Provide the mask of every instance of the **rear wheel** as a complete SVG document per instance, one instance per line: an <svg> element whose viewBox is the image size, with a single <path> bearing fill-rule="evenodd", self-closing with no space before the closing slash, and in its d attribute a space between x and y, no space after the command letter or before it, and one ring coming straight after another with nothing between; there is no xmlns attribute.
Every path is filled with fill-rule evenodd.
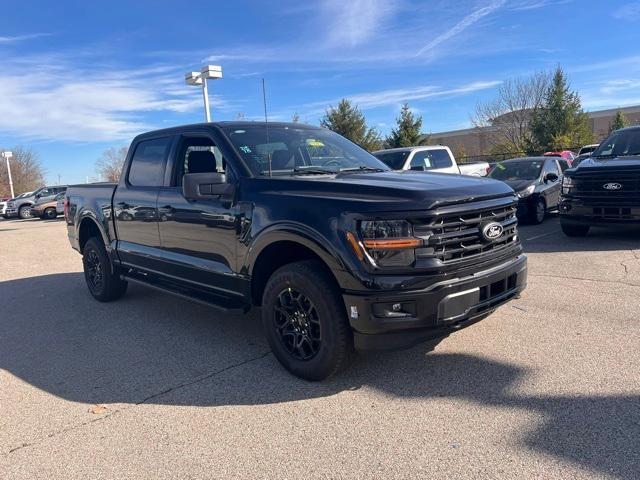
<svg viewBox="0 0 640 480"><path fill-rule="evenodd" d="M54 219L57 217L57 213L55 208L47 208L43 213L43 218L48 219Z"/></svg>
<svg viewBox="0 0 640 480"><path fill-rule="evenodd" d="M347 362L353 347L353 341L344 306L334 281L326 272L323 264L317 261L300 261L283 266L274 273L268 281L263 295L262 310L262 321L268 341L275 356L285 368L295 375L307 380L318 381L329 377L341 369Z"/></svg>
<svg viewBox="0 0 640 480"><path fill-rule="evenodd" d="M83 250L83 263L85 279L89 290L93 297L99 301L104 302L112 301L122 297L125 293L128 285L126 281L121 280L117 272L112 272L110 262L104 246L98 238L92 237L86 243Z"/></svg>
<svg viewBox="0 0 640 480"><path fill-rule="evenodd" d="M564 234L570 237L583 237L587 235L590 229L590 225L579 225L567 223L561 221L561 228Z"/></svg>
<svg viewBox="0 0 640 480"><path fill-rule="evenodd" d="M19 209L18 214L21 219L27 219L32 217L31 212L31 207L29 206L21 206Z"/></svg>

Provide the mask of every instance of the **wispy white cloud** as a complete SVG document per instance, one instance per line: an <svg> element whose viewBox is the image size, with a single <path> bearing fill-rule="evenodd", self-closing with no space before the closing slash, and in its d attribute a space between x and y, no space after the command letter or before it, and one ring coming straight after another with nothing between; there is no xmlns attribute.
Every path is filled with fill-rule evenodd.
<svg viewBox="0 0 640 480"><path fill-rule="evenodd" d="M444 88L440 86L432 85L426 85L400 89L390 89L372 92L362 93L344 96L363 110L392 105L398 105L405 102L442 97L450 97L467 94L495 87L502 82L496 80L494 81L479 81L452 88ZM311 116L321 113L327 108L335 105L342 99L338 98L333 99L309 103L304 106L307 110L305 114Z"/></svg>
<svg viewBox="0 0 640 480"><path fill-rule="evenodd" d="M521 0L517 1L510 6L511 10L519 11L523 11L532 10L543 8L550 6L567 4L572 2L574 0Z"/></svg>
<svg viewBox="0 0 640 480"><path fill-rule="evenodd" d="M48 33L34 33L32 34L27 34L15 36L0 36L0 44L10 44L38 38L52 35Z"/></svg>
<svg viewBox="0 0 640 480"><path fill-rule="evenodd" d="M483 18L490 14L504 5L507 0L494 0L487 5L481 8L475 10L466 16L452 27L443 33L434 38L420 49L416 54L416 56L421 56L431 51L436 47L459 34Z"/></svg>
<svg viewBox="0 0 640 480"><path fill-rule="evenodd" d="M23 56L12 65L4 65L0 78L0 132L26 139L81 141L85 142L129 139L136 134L156 126L148 119L153 112L184 113L202 108L201 97L196 90L182 84L182 72L170 66L156 65L134 70L93 65L90 70L73 63L64 63L59 56L47 61L43 57L31 58ZM215 95L212 100L214 109L224 108L228 105ZM24 75L25 68L32 69L38 67L39 75Z"/></svg>
<svg viewBox="0 0 640 480"><path fill-rule="evenodd" d="M325 24L328 25L328 41L331 46L356 46L365 42L380 31L384 24L391 19L398 6L398 0L351 0L347 1L341 0L324 0L322 4L323 15L327 20Z"/></svg>
<svg viewBox="0 0 640 480"><path fill-rule="evenodd" d="M640 20L640 1L635 1L622 6L617 9L613 11L612 16L617 19L629 21L636 21Z"/></svg>

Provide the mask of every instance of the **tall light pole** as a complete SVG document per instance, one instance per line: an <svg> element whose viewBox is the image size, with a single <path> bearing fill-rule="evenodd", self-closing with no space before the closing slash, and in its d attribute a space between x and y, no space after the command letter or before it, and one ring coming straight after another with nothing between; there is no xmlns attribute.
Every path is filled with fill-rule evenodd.
<svg viewBox="0 0 640 480"><path fill-rule="evenodd" d="M11 172L10 163L9 159L13 157L12 152L8 151L4 151L0 154L4 159L5 157L7 169L10 188L11 198L15 198Z"/></svg>
<svg viewBox="0 0 640 480"><path fill-rule="evenodd" d="M205 121L210 123L211 119L209 105L207 80L213 80L222 78L222 70L221 66L209 65L202 68L201 72L189 72L185 74L185 82L190 85L195 86L202 86L205 114Z"/></svg>

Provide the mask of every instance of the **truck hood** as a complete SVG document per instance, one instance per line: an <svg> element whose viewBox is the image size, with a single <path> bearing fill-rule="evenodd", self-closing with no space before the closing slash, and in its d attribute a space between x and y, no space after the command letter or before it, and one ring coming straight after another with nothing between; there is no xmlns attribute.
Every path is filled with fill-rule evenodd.
<svg viewBox="0 0 640 480"><path fill-rule="evenodd" d="M566 171L569 176L585 174L605 172L613 170L620 171L636 171L640 170L640 156L631 156L627 157L599 158L590 157L584 160L575 168Z"/></svg>
<svg viewBox="0 0 640 480"><path fill-rule="evenodd" d="M335 175L325 175L261 178L250 179L252 184L250 188L265 194L292 197L321 198L325 200L347 201L360 203L357 208L376 209L422 209L474 201L513 196L513 190L503 182L485 178L447 174L406 171L395 172L387 171L372 173L342 173Z"/></svg>
<svg viewBox="0 0 640 480"><path fill-rule="evenodd" d="M538 182L535 180L506 180L508 181L503 181L508 185L516 192L518 192L524 190L531 185L535 184Z"/></svg>

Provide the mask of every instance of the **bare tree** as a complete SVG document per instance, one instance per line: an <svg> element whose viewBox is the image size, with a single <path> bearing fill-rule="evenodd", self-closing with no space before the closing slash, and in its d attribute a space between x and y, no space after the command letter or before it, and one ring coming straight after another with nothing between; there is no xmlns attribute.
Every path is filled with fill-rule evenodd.
<svg viewBox="0 0 640 480"><path fill-rule="evenodd" d="M104 151L100 159L97 160L95 164L96 170L100 178L109 182L116 182L118 181L127 155L128 149L127 147L116 148L112 147Z"/></svg>
<svg viewBox="0 0 640 480"><path fill-rule="evenodd" d="M506 80L499 88L495 99L477 105L475 115L472 120L475 127L489 127L488 142L492 151L511 152L524 152L531 144L531 134L529 126L529 122L544 103L545 95L550 85L551 75L547 72L539 72L527 77L518 77Z"/></svg>
<svg viewBox="0 0 640 480"><path fill-rule="evenodd" d="M11 149L13 155L10 160L12 179L14 187L14 191L16 195L34 190L44 185L44 172L40 163L37 153L28 147L17 146ZM0 164L0 197L9 196L10 194L9 180L5 161Z"/></svg>

